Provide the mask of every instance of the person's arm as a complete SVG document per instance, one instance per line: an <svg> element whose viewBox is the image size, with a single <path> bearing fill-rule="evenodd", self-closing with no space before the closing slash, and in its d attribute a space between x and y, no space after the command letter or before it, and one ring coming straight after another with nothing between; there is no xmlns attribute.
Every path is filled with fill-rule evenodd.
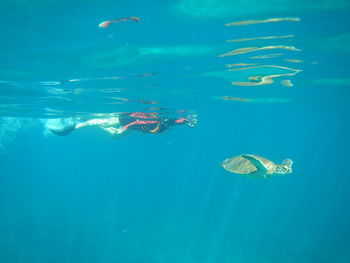
<svg viewBox="0 0 350 263"><path fill-rule="evenodd" d="M196 123L197 123L197 119L193 118L190 119L186 118L179 118L174 120L174 125L186 124L190 127L192 128L195 127Z"/></svg>

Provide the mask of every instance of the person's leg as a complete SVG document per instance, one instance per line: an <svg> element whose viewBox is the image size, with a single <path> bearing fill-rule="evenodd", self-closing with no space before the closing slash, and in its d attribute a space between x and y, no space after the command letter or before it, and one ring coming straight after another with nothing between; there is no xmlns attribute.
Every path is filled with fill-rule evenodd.
<svg viewBox="0 0 350 263"><path fill-rule="evenodd" d="M60 136L65 136L69 134L73 131L75 130L76 120L73 118L62 118L60 119L49 119L45 121L44 120L44 124L45 128L52 132L54 134Z"/></svg>
<svg viewBox="0 0 350 263"><path fill-rule="evenodd" d="M83 122L76 124L75 128L78 129L89 126L98 126L105 127L120 126L120 123L118 118L114 117L106 119L93 119Z"/></svg>
<svg viewBox="0 0 350 263"><path fill-rule="evenodd" d="M121 138L119 137L124 136L130 133L132 131L130 130L117 128L111 127L101 127L103 126L99 127L111 135L115 138Z"/></svg>

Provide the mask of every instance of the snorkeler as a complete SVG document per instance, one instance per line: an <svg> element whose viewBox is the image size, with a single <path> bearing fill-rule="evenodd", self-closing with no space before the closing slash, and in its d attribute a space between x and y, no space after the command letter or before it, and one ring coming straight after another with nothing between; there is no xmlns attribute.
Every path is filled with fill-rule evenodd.
<svg viewBox="0 0 350 263"><path fill-rule="evenodd" d="M153 114L147 113L138 112L120 116L103 119L93 119L85 121L67 119L59 120L59 125L50 125L50 120L46 122L46 127L53 133L60 136L65 136L75 130L90 126L97 126L110 134L114 137L119 137L128 134L133 131L139 131L144 133L159 134L169 129L174 126L185 124L191 127L195 127L197 121L198 120L192 117L186 118L173 118L159 117Z"/></svg>

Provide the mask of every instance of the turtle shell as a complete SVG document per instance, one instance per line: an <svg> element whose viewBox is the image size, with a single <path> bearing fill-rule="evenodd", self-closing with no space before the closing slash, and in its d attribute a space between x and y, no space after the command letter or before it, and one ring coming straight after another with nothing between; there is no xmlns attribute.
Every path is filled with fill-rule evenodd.
<svg viewBox="0 0 350 263"><path fill-rule="evenodd" d="M221 166L227 171L243 175L249 175L257 171L257 167L249 160L245 158L241 155L235 157L229 158L225 160L221 163ZM266 169L266 174L269 174L273 173L274 167L276 166L274 163L267 159L259 156L249 154L246 154L261 162L262 164ZM262 174L262 176L265 175L265 174Z"/></svg>

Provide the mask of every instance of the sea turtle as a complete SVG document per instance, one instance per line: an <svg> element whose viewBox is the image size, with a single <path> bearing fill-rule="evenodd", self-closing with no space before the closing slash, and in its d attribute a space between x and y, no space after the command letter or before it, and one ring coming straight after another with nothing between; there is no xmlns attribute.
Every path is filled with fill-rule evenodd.
<svg viewBox="0 0 350 263"><path fill-rule="evenodd" d="M271 161L265 158L256 155L248 154L244 154L238 156L227 159L222 162L221 165L227 171L243 175L243 176L255 178L263 178L274 177L272 176L287 174L293 172L291 167L293 163L291 159L287 159L283 160L282 164L277 165Z"/></svg>

